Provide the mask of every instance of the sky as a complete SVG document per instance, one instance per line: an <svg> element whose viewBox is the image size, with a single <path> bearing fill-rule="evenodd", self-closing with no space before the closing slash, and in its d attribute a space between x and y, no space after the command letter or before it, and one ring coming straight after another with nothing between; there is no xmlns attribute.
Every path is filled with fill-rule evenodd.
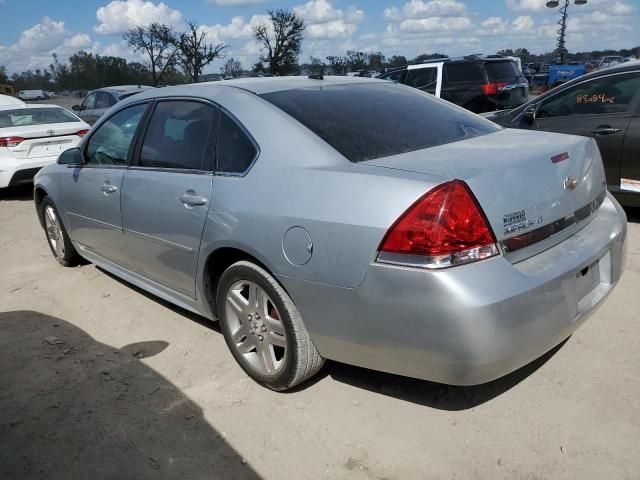
<svg viewBox="0 0 640 480"><path fill-rule="evenodd" d="M451 56L475 53L494 53L500 49L524 47L535 54L555 49L559 12L545 7L545 0L207 0L81 0L0 0L0 65L5 65L9 73L48 66L55 52L62 61L80 49L98 54L119 56L131 60L143 60L142 54L133 52L122 41L122 33L132 27L158 21L183 30L185 20L192 20L201 25L211 43L223 42L227 45L226 58L234 57L248 70L259 58L261 45L252 38L253 26L265 21L266 10L277 8L293 9L307 24L300 61L304 62L312 55L323 59L328 55L344 54L346 50L381 51L387 56L403 55L410 59L421 53L440 52ZM640 0L590 0L584 5L576 5L571 0L567 32L567 48L571 51L629 48L640 45ZM217 60L205 69L205 73L219 73L223 60Z"/></svg>

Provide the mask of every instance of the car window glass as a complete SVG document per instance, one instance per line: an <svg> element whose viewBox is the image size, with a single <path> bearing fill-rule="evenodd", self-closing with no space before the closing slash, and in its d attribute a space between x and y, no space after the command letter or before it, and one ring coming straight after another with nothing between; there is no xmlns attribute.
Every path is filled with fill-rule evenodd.
<svg viewBox="0 0 640 480"><path fill-rule="evenodd" d="M97 94L93 93L88 96L87 97L82 104L83 109L94 109L95 107L96 99L96 95Z"/></svg>
<svg viewBox="0 0 640 480"><path fill-rule="evenodd" d="M95 108L98 109L104 109L109 107L110 105L109 101L110 97L109 93L103 92L98 92L97 91Z"/></svg>
<svg viewBox="0 0 640 480"><path fill-rule="evenodd" d="M48 107L46 108L27 108L11 110L0 110L0 128L37 125L46 124L78 122L78 118L73 115L69 112L61 108L54 108Z"/></svg>
<svg viewBox="0 0 640 480"><path fill-rule="evenodd" d="M542 104L535 116L541 118L599 114L620 113L628 111L631 107L631 102L634 96L640 89L640 74L630 74L616 75L598 78L570 87L554 96Z"/></svg>
<svg viewBox="0 0 640 480"><path fill-rule="evenodd" d="M484 82L484 78L480 64L476 62L462 62L458 63L452 62L445 64L445 71L449 82Z"/></svg>
<svg viewBox="0 0 640 480"><path fill-rule="evenodd" d="M146 108L146 104L134 106L121 111L111 117L99 126L88 142L85 153L85 159L87 164L94 165L126 165L127 161L127 155L137 128Z"/></svg>
<svg viewBox="0 0 640 480"><path fill-rule="evenodd" d="M396 83L400 82L401 77L404 70L396 70L398 71L391 72L380 77L380 78L385 80L392 81Z"/></svg>
<svg viewBox="0 0 640 480"><path fill-rule="evenodd" d="M222 111L221 115L218 136L218 159L217 170L221 172L237 173L241 173L247 170L253 161L257 153L255 146L239 125L226 114Z"/></svg>
<svg viewBox="0 0 640 480"><path fill-rule="evenodd" d="M434 94L437 86L437 67L432 67L430 68L424 68L408 70L406 82L405 83L409 86Z"/></svg>
<svg viewBox="0 0 640 480"><path fill-rule="evenodd" d="M117 102L117 100L113 95L109 94L108 97L109 107L115 105Z"/></svg>
<svg viewBox="0 0 640 480"><path fill-rule="evenodd" d="M516 81L521 76L517 66L516 62L510 61L487 61L484 65L488 75L489 81L499 82L500 81L509 81L507 82Z"/></svg>
<svg viewBox="0 0 640 480"><path fill-rule="evenodd" d="M214 153L213 144L213 128L217 122L218 110L211 106L203 103L191 101L166 101L158 103L152 115L146 131L140 156L139 165L145 167L199 170L212 170Z"/></svg>
<svg viewBox="0 0 640 480"><path fill-rule="evenodd" d="M317 135L350 161L359 162L428 148L496 132L500 129L497 125L447 102L441 102L415 89L386 82L373 82L369 84L333 85L317 88L303 88L265 93L262 97L291 116Z"/></svg>

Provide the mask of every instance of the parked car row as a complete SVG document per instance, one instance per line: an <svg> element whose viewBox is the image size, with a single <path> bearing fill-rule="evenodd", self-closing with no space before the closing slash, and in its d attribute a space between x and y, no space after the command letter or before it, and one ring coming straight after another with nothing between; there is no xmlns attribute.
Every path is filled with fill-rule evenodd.
<svg viewBox="0 0 640 480"><path fill-rule="evenodd" d="M88 94L81 104L72 106L72 108L82 120L92 125L110 108L118 102L138 93L142 92L153 87L141 85L123 85L103 88L94 90Z"/></svg>
<svg viewBox="0 0 640 480"><path fill-rule="evenodd" d="M606 189L605 169L593 138L505 128L424 92L432 82L441 93L471 70L483 96L505 97L500 105L508 106L517 93L501 89L520 80L509 60L474 59L400 70L400 83L411 85L415 74L434 75L421 81L422 90L375 79L346 77L242 79L230 82L151 89L117 103L79 143L37 174L34 181L36 210L54 258L67 267L83 258L153 294L212 320L216 318L233 357L253 380L274 390L288 390L316 373L327 359L439 382L466 385L490 381L528 363L570 336L615 287L625 266L626 215ZM574 103L611 105L626 110L627 85L615 84L618 90L574 91ZM563 102L543 101L540 108L562 110Z"/></svg>
<svg viewBox="0 0 640 480"><path fill-rule="evenodd" d="M528 83L520 70L516 61L510 58L497 55L484 56L473 55L459 58L449 58L429 60L419 64L405 66L382 74L378 78L410 86L444 99L477 113L516 107L528 100Z"/></svg>

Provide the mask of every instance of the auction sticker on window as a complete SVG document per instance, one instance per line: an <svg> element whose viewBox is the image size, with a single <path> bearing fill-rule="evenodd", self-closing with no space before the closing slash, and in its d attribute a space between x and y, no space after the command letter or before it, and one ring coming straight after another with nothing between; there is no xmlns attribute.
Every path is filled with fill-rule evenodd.
<svg viewBox="0 0 640 480"><path fill-rule="evenodd" d="M623 190L636 192L640 193L640 180L621 178L620 183L620 189Z"/></svg>

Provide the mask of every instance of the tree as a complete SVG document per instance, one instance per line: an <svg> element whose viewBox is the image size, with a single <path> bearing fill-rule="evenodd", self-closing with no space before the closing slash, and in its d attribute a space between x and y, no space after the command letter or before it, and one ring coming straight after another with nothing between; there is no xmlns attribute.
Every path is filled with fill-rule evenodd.
<svg viewBox="0 0 640 480"><path fill-rule="evenodd" d="M167 25L157 23L153 23L147 26L137 26L124 33L123 38L134 51L144 51L149 59L149 66L151 73L153 86L157 86L162 79L168 68L172 67L176 64L179 47L175 32Z"/></svg>
<svg viewBox="0 0 640 480"><path fill-rule="evenodd" d="M428 54L424 53L426 54L421 54L414 58L411 62L412 63L420 63L424 61L425 60L437 59L442 58L447 58L447 56L443 54L438 53Z"/></svg>
<svg viewBox="0 0 640 480"><path fill-rule="evenodd" d="M343 56L327 56L326 58L330 65L331 71L333 75L346 75L348 68L348 64L347 59Z"/></svg>
<svg viewBox="0 0 640 480"><path fill-rule="evenodd" d="M514 51L511 49L504 49L497 52L496 53L497 55L508 56L514 56Z"/></svg>
<svg viewBox="0 0 640 480"><path fill-rule="evenodd" d="M405 56L402 56L394 55L388 59L387 66L390 68L396 68L405 66L409 63L408 62Z"/></svg>
<svg viewBox="0 0 640 480"><path fill-rule="evenodd" d="M375 72L383 71L386 60L386 56L379 51L378 52L368 53L368 69L372 71L377 71Z"/></svg>
<svg viewBox="0 0 640 480"><path fill-rule="evenodd" d="M346 55L346 59L348 67L351 71L355 71L365 69L368 65L368 54L360 51L347 50Z"/></svg>
<svg viewBox="0 0 640 480"><path fill-rule="evenodd" d="M0 65L0 83L6 84L8 82L8 78L6 68L4 65Z"/></svg>
<svg viewBox="0 0 640 480"><path fill-rule="evenodd" d="M517 48L514 52L514 56L518 57L521 59L522 63L528 63L530 59L531 55L527 48Z"/></svg>
<svg viewBox="0 0 640 480"><path fill-rule="evenodd" d="M261 61L268 64L270 72L275 75L284 75L293 71L297 63L301 48L305 23L294 11L285 9L268 10L269 20L269 25L261 24L254 28L254 37L263 43L263 47L266 51L266 55L261 55Z"/></svg>
<svg viewBox="0 0 640 480"><path fill-rule="evenodd" d="M225 64L223 68L221 68L222 73L223 73L225 78L237 78L241 76L243 69L241 62L234 59L235 58L230 58Z"/></svg>
<svg viewBox="0 0 640 480"><path fill-rule="evenodd" d="M211 44L206 43L206 32L199 28L198 24L192 21L186 21L188 28L187 32L180 34L178 42L178 51L177 56L178 62L194 84L198 82L198 78L204 68L217 58L224 58L223 51L226 47L225 43Z"/></svg>

